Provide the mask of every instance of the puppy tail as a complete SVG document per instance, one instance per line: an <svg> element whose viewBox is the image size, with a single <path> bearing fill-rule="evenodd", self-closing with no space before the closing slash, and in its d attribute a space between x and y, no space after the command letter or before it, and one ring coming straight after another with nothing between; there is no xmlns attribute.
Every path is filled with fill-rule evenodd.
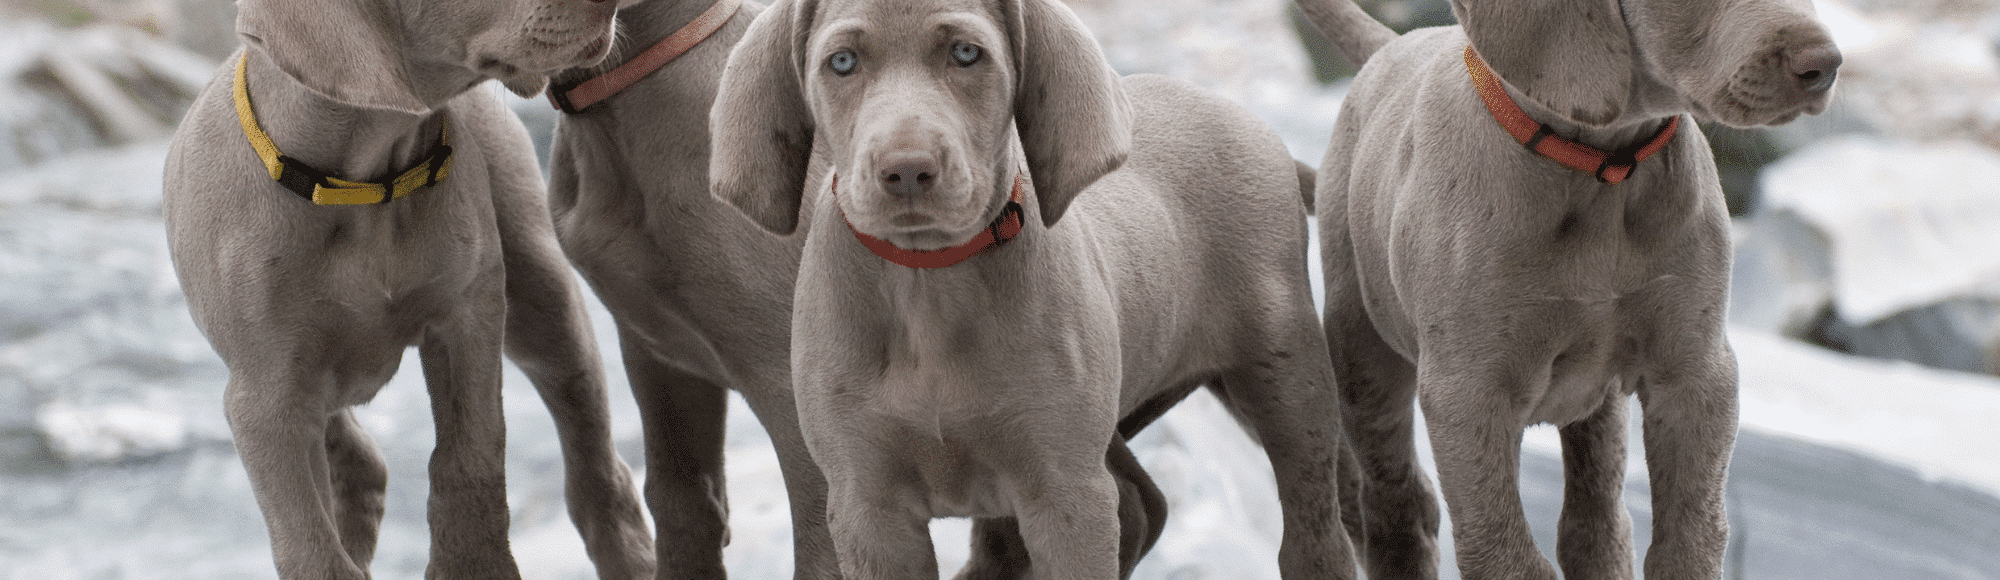
<svg viewBox="0 0 2000 580"><path fill-rule="evenodd" d="M1338 47L1346 58L1356 67L1362 67L1373 53L1398 37L1397 33L1368 14L1352 0L1295 0L1303 15L1334 44Z"/></svg>
<svg viewBox="0 0 2000 580"><path fill-rule="evenodd" d="M1315 168L1302 162L1295 160L1295 166L1302 199L1308 214L1316 213L1315 203L1316 199L1316 172Z"/></svg>

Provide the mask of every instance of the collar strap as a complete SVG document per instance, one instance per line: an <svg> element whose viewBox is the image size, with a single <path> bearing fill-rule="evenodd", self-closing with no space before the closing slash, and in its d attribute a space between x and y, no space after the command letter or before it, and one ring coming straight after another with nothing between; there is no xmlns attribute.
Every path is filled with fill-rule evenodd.
<svg viewBox="0 0 2000 580"><path fill-rule="evenodd" d="M1025 176L1018 173L1015 177L1009 200L995 220L968 241L957 246L932 250L911 250L900 248L889 242L854 230L850 221L848 226L858 240L874 254L897 265L912 268L942 268L958 264L973 256L999 246L1015 238L1021 230L1023 222L1022 193ZM838 175L832 178L833 191L837 197Z"/></svg>
<svg viewBox="0 0 2000 580"><path fill-rule="evenodd" d="M299 160L282 154L272 140L260 127L253 112L247 85L247 51L236 67L234 86L235 106L244 135L269 172L270 177L290 191L317 205L344 205L385 203L432 186L444 180L449 174L452 150L448 143L449 133L442 120L438 139L420 162L390 179L378 182L354 182L333 177Z"/></svg>
<svg viewBox="0 0 2000 580"><path fill-rule="evenodd" d="M1678 114L1669 118L1649 141L1620 151L1608 152L1553 135L1554 128L1531 119L1509 96L1497 77L1469 44L1464 51L1464 59L1474 85L1492 116L1515 140L1531 151L1573 169L1591 173L1601 182L1615 184L1625 180L1637 164L1662 150L1676 133L1680 123Z"/></svg>
<svg viewBox="0 0 2000 580"><path fill-rule="evenodd" d="M737 12L741 0L717 0L714 4L683 27L625 63L597 77L551 87L547 94L549 100L555 108L566 113L574 114L606 99L672 61L707 38L727 22Z"/></svg>

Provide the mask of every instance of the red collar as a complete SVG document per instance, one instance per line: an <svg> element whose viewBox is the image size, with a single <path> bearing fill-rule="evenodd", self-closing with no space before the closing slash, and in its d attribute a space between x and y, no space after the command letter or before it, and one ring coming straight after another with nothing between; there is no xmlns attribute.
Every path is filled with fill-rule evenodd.
<svg viewBox="0 0 2000 580"><path fill-rule="evenodd" d="M599 76L582 81L551 87L547 94L551 103L556 109L572 114L596 104L667 64L711 35L730 19L740 6L740 0L717 0L714 4L686 25L625 63Z"/></svg>
<svg viewBox="0 0 2000 580"><path fill-rule="evenodd" d="M973 256L1008 242L1019 234L1023 223L1022 194L1024 175L1016 173L1009 200L996 219L967 242L956 246L934 250L911 250L900 248L889 242L860 232L848 221L848 226L858 240L874 254L890 262L909 268L942 268L958 264ZM833 191L837 197L838 175L832 178Z"/></svg>
<svg viewBox="0 0 2000 580"><path fill-rule="evenodd" d="M1592 173L1601 182L1616 184L1626 179L1637 164L1657 153L1673 138L1680 123L1679 115L1668 119L1652 139L1636 147L1613 152L1608 152L1553 135L1553 128L1532 119L1509 97L1498 79L1469 44L1464 51L1464 59L1474 85L1492 116L1505 130L1527 149L1576 170Z"/></svg>

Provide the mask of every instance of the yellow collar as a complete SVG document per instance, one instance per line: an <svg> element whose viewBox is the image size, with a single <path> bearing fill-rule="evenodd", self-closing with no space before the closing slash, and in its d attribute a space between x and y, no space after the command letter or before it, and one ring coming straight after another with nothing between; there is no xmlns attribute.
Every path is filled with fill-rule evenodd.
<svg viewBox="0 0 2000 580"><path fill-rule="evenodd" d="M378 182L353 182L330 176L296 159L283 155L272 140L259 126L251 106L247 82L247 52L236 66L234 85L234 102L245 137L269 171L271 177L289 190L318 205L343 205L384 203L427 188L444 180L449 174L452 150L448 143L448 127L441 125L439 138L422 161L391 179Z"/></svg>

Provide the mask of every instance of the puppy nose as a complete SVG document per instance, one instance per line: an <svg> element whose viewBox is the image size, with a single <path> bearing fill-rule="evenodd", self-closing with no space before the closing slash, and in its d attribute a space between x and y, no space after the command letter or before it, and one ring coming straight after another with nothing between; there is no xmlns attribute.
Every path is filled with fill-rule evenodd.
<svg viewBox="0 0 2000 580"><path fill-rule="evenodd" d="M885 191L896 198L907 199L927 195L935 182L939 171L935 156L925 152L899 151L883 155L878 162L880 167L878 176Z"/></svg>
<svg viewBox="0 0 2000 580"><path fill-rule="evenodd" d="M1842 56L1836 48L1829 44L1810 47L1789 51L1786 57L1786 64L1789 71L1797 80L1801 90L1813 93L1822 92L1831 88L1834 84L1838 68L1842 62Z"/></svg>

